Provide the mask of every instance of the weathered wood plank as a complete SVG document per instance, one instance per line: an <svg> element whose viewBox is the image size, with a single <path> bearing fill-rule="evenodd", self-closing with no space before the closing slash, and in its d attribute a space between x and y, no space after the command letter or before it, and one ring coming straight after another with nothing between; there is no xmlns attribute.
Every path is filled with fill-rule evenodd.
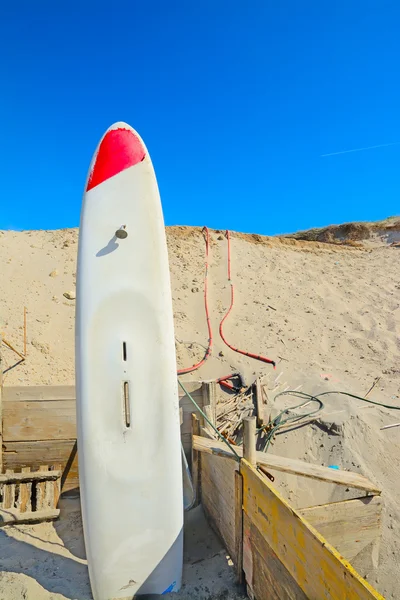
<svg viewBox="0 0 400 600"><path fill-rule="evenodd" d="M243 571L245 575L245 579L248 587L252 590L253 582L253 548L251 544L251 535L250 530L251 526L251 522L243 511L243 517L242 515L243 523L243 554L242 558L243 564ZM244 495L244 490L242 486L242 493ZM243 477L242 479L242 484L243 486ZM243 496L242 501L243 503Z"/></svg>
<svg viewBox="0 0 400 600"><path fill-rule="evenodd" d="M28 512L32 511L31 497L32 483L30 482L24 483L24 479L21 478L19 498L19 509L21 513ZM23 467L22 470L21 475L26 475L28 478L31 474L30 471L30 467Z"/></svg>
<svg viewBox="0 0 400 600"><path fill-rule="evenodd" d="M201 462L201 454L192 448L191 461L191 473L193 486L195 493L196 500L194 506L197 506L200 502L201 488L200 484ZM192 413L192 437L195 435L200 435L200 421L198 417L195 413Z"/></svg>
<svg viewBox="0 0 400 600"><path fill-rule="evenodd" d="M62 492L78 487L78 465L76 449L76 439L75 386L17 386L5 388L5 414L3 419L6 433L3 446L3 450L4 468L15 469L30 467L37 470L44 461L49 465L61 464L64 472L62 479ZM181 428L181 438L186 455L190 456L192 435L191 430L191 413L197 412L191 400L179 388L180 405L183 416L183 422ZM203 407L203 388L201 383L192 380L184 385L200 407Z"/></svg>
<svg viewBox="0 0 400 600"><path fill-rule="evenodd" d="M58 463L65 464L69 457L76 442L75 440L46 440L44 441L16 442L4 442L4 461L7 468L16 469L25 466L30 466L33 468L38 469L43 462L44 456L49 464L54 464Z"/></svg>
<svg viewBox="0 0 400 600"><path fill-rule="evenodd" d="M74 400L67 400L49 401L41 400L39 401L12 401L4 402L3 411L3 435L4 441L19 441L59 439L76 439L76 409Z"/></svg>
<svg viewBox="0 0 400 600"><path fill-rule="evenodd" d="M31 472L29 468L28 470L25 469L21 472L14 472L9 470L4 474L0 474L0 483L16 483L29 481L42 480L40 481L49 480L55 480L61 477L61 470L43 471L39 471Z"/></svg>
<svg viewBox="0 0 400 600"><path fill-rule="evenodd" d="M239 471L235 471L235 563L237 580L240 585L243 581L243 479Z"/></svg>
<svg viewBox="0 0 400 600"><path fill-rule="evenodd" d="M184 385L187 391L192 395L196 392L199 392L202 396L202 391L201 389L202 383L197 381L186 381L185 380ZM183 397L186 395L185 393L179 385L178 387L179 393L179 397Z"/></svg>
<svg viewBox="0 0 400 600"><path fill-rule="evenodd" d="M257 456L256 455L256 417L246 417L243 422L243 455L250 464L256 465Z"/></svg>
<svg viewBox="0 0 400 600"><path fill-rule="evenodd" d="M260 464L270 469L311 478L317 480L328 482L364 490L376 494L380 494L381 490L374 484L361 474L341 470L329 469L331 468L311 464L304 461L282 457L257 451L256 456L257 464ZM194 448L202 452L209 454L217 455L228 459L235 460L236 458L226 445L222 442L204 437L195 436L193 439ZM235 450L239 456L243 456L243 449L239 446L235 446Z"/></svg>
<svg viewBox="0 0 400 600"><path fill-rule="evenodd" d="M316 530L282 498L264 477L246 461L242 459L240 468L244 485L243 506L246 515L259 532L283 566L308 598L316 599L325 598L345 598L349 600L367 600L376 599L383 600L382 596L367 583ZM269 599L268 587L265 592L257 596L257 600ZM253 576L252 585L253 591L257 584L255 568L253 563Z"/></svg>
<svg viewBox="0 0 400 600"><path fill-rule="evenodd" d="M200 419L201 416L199 412L195 407L191 401L191 400L186 397L180 399L180 408L182 412L183 421L181 425L181 436L188 434L191 434L191 416L194 412ZM193 394L193 396L197 404L203 409L203 398L200 389L200 391Z"/></svg>
<svg viewBox="0 0 400 600"><path fill-rule="evenodd" d="M76 396L75 391L75 386L71 385L63 385L59 386L4 386L4 402L13 402L48 401L75 400Z"/></svg>
<svg viewBox="0 0 400 600"><path fill-rule="evenodd" d="M42 465L45 458L49 465L61 464L63 472L62 492L78 487L78 459L75 451L76 445L76 440L48 440L46 441L16 442L4 442L4 451L3 456L5 468L18 469L29 466L33 469L37 469Z"/></svg>
<svg viewBox="0 0 400 600"><path fill-rule="evenodd" d="M238 463L234 463L229 461L222 461L213 456L204 455L201 460L201 482L202 504L215 529L223 541L227 550L236 565L235 512L235 472L238 468Z"/></svg>
<svg viewBox="0 0 400 600"><path fill-rule="evenodd" d="M67 440L76 439L76 406L75 398L66 399L62 396L74 395L68 391L72 386L25 386L27 387L6 388L4 407L4 440L9 442L20 441L34 441L52 439ZM180 408L182 412L183 422L181 428L182 441L186 452L190 452L191 442L191 414L194 412L198 413L190 399L181 392L180 397ZM193 396L198 405L202 408L203 404L203 394L201 384L190 381L187 385L188 390Z"/></svg>
<svg viewBox="0 0 400 600"><path fill-rule="evenodd" d="M246 514L244 514L244 545L246 556L244 567L246 577L246 581L248 581L254 596L258 600L306 600L308 598L268 544L258 529L252 522Z"/></svg>
<svg viewBox="0 0 400 600"><path fill-rule="evenodd" d="M75 385L49 385L39 386L4 386L4 402L17 401L25 402L32 401L37 401L41 400L48 401L71 400L75 400L76 398ZM201 387L201 383L194 381L185 382L185 386L188 392L192 394L199 391L200 395L202 394ZM179 387L179 397L181 398L185 396L184 392ZM187 398L189 402L191 401Z"/></svg>
<svg viewBox="0 0 400 600"><path fill-rule="evenodd" d="M15 484L3 484L3 508L6 509L13 508L15 500ZM13 469L6 469L6 477L13 474Z"/></svg>
<svg viewBox="0 0 400 600"><path fill-rule="evenodd" d="M23 523L43 521L52 520L57 519L61 511L58 509L48 509L40 511L28 512L21 512L15 508L6 510L4 509L0 509L0 526L8 525L18 523Z"/></svg>
<svg viewBox="0 0 400 600"><path fill-rule="evenodd" d="M322 535L350 562L369 544L377 540L380 534L382 507L382 499L379 495L355 499L300 509L297 512L306 519Z"/></svg>

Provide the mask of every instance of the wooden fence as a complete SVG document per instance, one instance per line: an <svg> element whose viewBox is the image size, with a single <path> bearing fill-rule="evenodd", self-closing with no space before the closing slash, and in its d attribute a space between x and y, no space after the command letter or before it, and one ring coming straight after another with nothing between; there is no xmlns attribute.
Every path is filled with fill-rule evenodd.
<svg viewBox="0 0 400 600"><path fill-rule="evenodd" d="M61 465L62 473L62 492L79 486L78 469L78 460L76 438L76 402L74 386L24 386L14 387L0 386L0 441L2 441L2 453L0 459L0 472L7 470L17 471L26 466L36 470L43 465ZM180 390L179 395L181 414L181 437L186 454L190 457L191 447L191 413L197 412L191 400ZM215 405L215 383L188 382L185 386L201 408L207 405Z"/></svg>
<svg viewBox="0 0 400 600"><path fill-rule="evenodd" d="M379 488L362 475L345 471L340 472L306 463L257 452L252 453L254 464L243 458L243 448L235 448L240 456L239 462L224 443L211 438L210 432L202 428L203 437L193 436L193 451L199 464L201 498L206 514L223 541L236 567L239 579L245 577L249 597L258 600L321 600L326 597L335 600L383 600L382 596L354 570L349 561L368 545L376 542L379 537L382 505ZM283 499L263 473L257 468L256 464L269 470L294 473L301 476L362 489L370 495L353 500L296 510Z"/></svg>

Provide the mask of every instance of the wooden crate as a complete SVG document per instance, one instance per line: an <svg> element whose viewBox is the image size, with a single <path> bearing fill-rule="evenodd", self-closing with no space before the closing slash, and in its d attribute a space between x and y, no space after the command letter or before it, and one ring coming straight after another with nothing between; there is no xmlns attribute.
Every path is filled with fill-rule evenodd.
<svg viewBox="0 0 400 600"><path fill-rule="evenodd" d="M52 468L42 465L38 471L31 471L30 467L25 467L19 472L8 468L4 474L0 474L0 526L16 523L50 520L57 518L60 512L57 506L61 488L61 469L59 464Z"/></svg>

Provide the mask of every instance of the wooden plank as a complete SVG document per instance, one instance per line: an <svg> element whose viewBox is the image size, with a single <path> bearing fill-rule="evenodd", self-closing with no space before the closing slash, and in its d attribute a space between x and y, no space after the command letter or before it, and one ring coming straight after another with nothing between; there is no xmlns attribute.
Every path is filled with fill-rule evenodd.
<svg viewBox="0 0 400 600"><path fill-rule="evenodd" d="M60 386L4 386L4 402L11 402L13 401L18 402L41 401L39 400L49 401L72 400L76 400L75 386L71 385L67 386L64 385Z"/></svg>
<svg viewBox="0 0 400 600"><path fill-rule="evenodd" d="M201 454L192 448L191 461L191 473L193 486L195 493L196 498L194 506L197 506L200 502L201 487L200 486L201 459ZM200 434L200 421L198 417L195 413L192 413L192 436Z"/></svg>
<svg viewBox="0 0 400 600"><path fill-rule="evenodd" d="M58 509L48 509L40 511L28 512L21 513L19 510L15 509L0 509L0 526L8 525L18 523L24 523L44 521L57 519L61 511Z"/></svg>
<svg viewBox="0 0 400 600"><path fill-rule="evenodd" d="M378 496L371 496L300 509L297 512L306 519L322 535L350 562L368 545L376 541L380 534L382 507L382 498Z"/></svg>
<svg viewBox="0 0 400 600"><path fill-rule="evenodd" d="M4 417L4 425L5 433L4 438L7 442L51 440L76 440L76 429L75 392L74 386L22 386L5 388ZM189 398L180 389L180 408L183 419L181 430L182 441L186 454L190 453L191 447L191 414L197 411ZM201 384L197 382L189 382L185 385L199 406L203 407L203 393Z"/></svg>
<svg viewBox="0 0 400 600"><path fill-rule="evenodd" d="M4 463L6 468L17 469L24 467L29 466L33 469L38 469L45 458L49 465L61 464L63 472L62 491L66 491L78 487L78 458L75 450L76 446L76 440L48 440L49 441L13 442L4 442Z"/></svg>
<svg viewBox="0 0 400 600"><path fill-rule="evenodd" d="M223 542L234 563L236 564L235 523L235 472L238 468L238 463L234 463L229 461L222 461L213 456L205 455L201 459L201 494L203 507L213 527Z"/></svg>
<svg viewBox="0 0 400 600"><path fill-rule="evenodd" d="M183 410L187 412L197 412L197 410L191 399L185 395L181 396L180 394L179 399L179 405L182 406ZM192 392L189 392L197 404L202 408L203 402L203 397L201 387Z"/></svg>
<svg viewBox="0 0 400 600"><path fill-rule="evenodd" d="M252 589L253 583L253 549L251 543L251 531L250 533L251 522L242 510L243 516L242 515L243 523L243 548L242 552L243 570L245 576L245 580L249 588ZM242 479L242 486L243 486L243 478ZM243 493L245 492L242 487ZM242 501L243 503L243 496Z"/></svg>
<svg viewBox="0 0 400 600"><path fill-rule="evenodd" d="M182 411L183 422L181 425L181 435L182 439L185 435L189 435L191 439L191 414L195 413L200 419L201 415L192 402L186 395L180 398L179 404ZM192 395L194 399L201 409L203 407L203 397L201 388L198 388ZM191 440L189 445L191 446Z"/></svg>
<svg viewBox="0 0 400 600"><path fill-rule="evenodd" d="M289 572L282 563L266 541L258 529L252 522L246 514L244 514L244 546L246 554L246 559L244 565L246 579L249 583L253 596L259 600L307 600L307 597Z"/></svg>
<svg viewBox="0 0 400 600"><path fill-rule="evenodd" d="M243 581L243 479L239 471L235 471L235 563L237 580L240 585Z"/></svg>
<svg viewBox="0 0 400 600"><path fill-rule="evenodd" d="M3 485L3 508L6 509L12 508L14 507L15 499L15 484L8 484L8 483ZM10 469L6 469L6 476L8 475L12 475L14 470Z"/></svg>
<svg viewBox="0 0 400 600"><path fill-rule="evenodd" d="M31 501L31 497L32 483L30 482L24 483L22 478L20 485L19 502L19 509L21 513L31 512L32 508ZM31 476L30 467L23 467L22 470L21 475Z"/></svg>
<svg viewBox="0 0 400 600"><path fill-rule="evenodd" d="M74 400L69 400L47 401L41 400L39 401L12 401L4 402L3 411L3 435L4 441L19 441L59 439L76 439L76 404Z"/></svg>
<svg viewBox="0 0 400 600"><path fill-rule="evenodd" d="M43 481L46 480L55 480L61 477L61 470L44 471L40 471L30 472L30 469L26 470L26 469L19 473L8 470L5 474L0 474L0 483L8 483L6 484L15 483L39 480Z"/></svg>
<svg viewBox="0 0 400 600"><path fill-rule="evenodd" d="M240 470L243 477L244 488L243 503L245 513L290 575L308 598L318 599L323 598L345 598L349 600L367 600L376 599L383 600L382 596L367 583L315 529L279 495L266 479L261 476L247 461L242 460ZM253 590L257 582L253 564ZM259 596L257 600L268 599L268 595Z"/></svg>
<svg viewBox="0 0 400 600"><path fill-rule="evenodd" d="M187 391L192 395L196 392L199 391L202 396L202 388L201 390L202 383L197 381L186 381L185 380L184 385ZM183 397L187 395L185 393L180 386L178 386L179 393L179 397Z"/></svg>
<svg viewBox="0 0 400 600"><path fill-rule="evenodd" d="M63 469L62 492L78 487L78 465L76 449L75 412L75 386L16 386L5 388L5 404L6 409L5 420L6 438L4 444L4 466L11 469L19 469L27 467L38 469L45 459L48 465L61 464ZM196 411L190 399L179 388L180 404L183 415L183 423L181 429L182 443L186 454L190 456L191 448L191 414ZM198 381L185 382L188 392L192 394L199 406L203 407L203 387Z"/></svg>
<svg viewBox="0 0 400 600"><path fill-rule="evenodd" d="M256 465L256 417L248 417L243 420L243 455L250 464Z"/></svg>
<svg viewBox="0 0 400 600"><path fill-rule="evenodd" d="M181 435L181 441L187 458L189 458L191 454L192 444L192 437L191 433L192 432Z"/></svg>
<svg viewBox="0 0 400 600"><path fill-rule="evenodd" d="M43 400L46 401L72 400L76 399L75 385L57 385L53 386L49 385L39 386L4 386L4 399L6 402L13 401L22 401L22 402ZM202 392L201 383L194 381L185 382L185 386L188 392L192 394L197 393L202 396ZM185 393L179 387L179 398L185 397ZM189 402L191 401L187 398Z"/></svg>
<svg viewBox="0 0 400 600"><path fill-rule="evenodd" d="M5 413L4 417L5 435L6 441L19 441L51 439L76 439L75 391L74 386L22 386L5 388ZM191 413L196 410L192 402L182 391L180 397L180 406L182 410L183 422L181 430L183 435L191 435ZM187 389L201 408L203 404L203 394L201 385L197 382L187 382ZM189 450L190 443L186 443L185 450Z"/></svg>
<svg viewBox="0 0 400 600"><path fill-rule="evenodd" d="M311 464L304 461L282 457L257 451L256 456L257 463L270 469L302 476L318 480L363 490L376 494L380 494L381 490L364 476L360 474L342 470L337 470L326 467ZM236 458L225 443L204 437L194 436L193 441L195 449L205 453L217 455L228 459L235 460ZM239 456L243 456L243 449L239 446L235 446L235 450Z"/></svg>

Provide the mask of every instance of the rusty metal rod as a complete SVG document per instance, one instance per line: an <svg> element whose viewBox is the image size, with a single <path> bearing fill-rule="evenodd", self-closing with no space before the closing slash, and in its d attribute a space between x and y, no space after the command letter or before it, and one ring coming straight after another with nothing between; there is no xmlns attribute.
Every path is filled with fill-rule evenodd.
<svg viewBox="0 0 400 600"><path fill-rule="evenodd" d="M16 353L22 360L25 360L26 357L13 347L3 336L2 339L3 343L10 349Z"/></svg>

